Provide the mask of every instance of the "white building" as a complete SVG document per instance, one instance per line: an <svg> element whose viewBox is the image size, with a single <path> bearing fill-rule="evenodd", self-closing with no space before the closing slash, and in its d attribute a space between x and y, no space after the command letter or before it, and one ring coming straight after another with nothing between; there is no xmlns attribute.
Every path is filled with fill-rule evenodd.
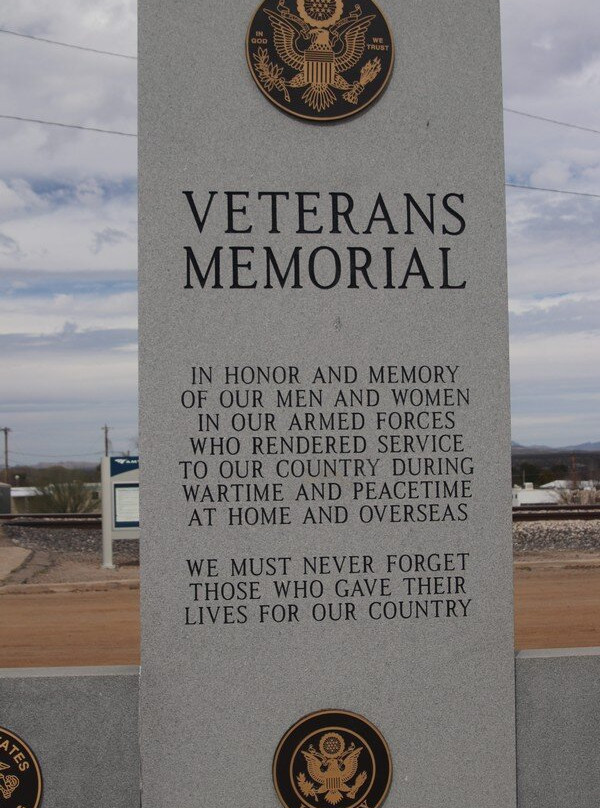
<svg viewBox="0 0 600 808"><path fill-rule="evenodd" d="M512 501L513 507L518 507L526 505L544 505L542 504L554 505L559 504L561 500L559 492L554 490L544 490L546 485L539 489L535 489L532 483L525 483L524 489L520 486L514 486L513 489Z"/></svg>

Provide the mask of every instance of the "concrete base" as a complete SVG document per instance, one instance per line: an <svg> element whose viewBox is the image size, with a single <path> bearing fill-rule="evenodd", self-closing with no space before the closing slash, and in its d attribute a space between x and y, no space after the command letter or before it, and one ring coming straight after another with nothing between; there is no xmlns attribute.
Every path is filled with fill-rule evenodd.
<svg viewBox="0 0 600 808"><path fill-rule="evenodd" d="M29 744L39 759L45 782L43 808L140 808L138 726L138 669L134 667L114 668L34 669L0 669L0 725L17 733ZM518 654L516 668L518 784L519 808L598 808L600 801L600 648L525 652Z"/></svg>
<svg viewBox="0 0 600 808"><path fill-rule="evenodd" d="M597 808L600 804L600 648L521 652L517 656L517 739L519 808Z"/></svg>
<svg viewBox="0 0 600 808"><path fill-rule="evenodd" d="M22 566L28 559L32 555L32 551L15 546L9 547L2 546L0 549L0 583L5 579L15 570Z"/></svg>
<svg viewBox="0 0 600 808"><path fill-rule="evenodd" d="M140 808L138 724L138 667L120 667L116 668L89 668L7 669L0 671L0 725L15 732L31 747L39 761L44 781L43 808Z"/></svg>

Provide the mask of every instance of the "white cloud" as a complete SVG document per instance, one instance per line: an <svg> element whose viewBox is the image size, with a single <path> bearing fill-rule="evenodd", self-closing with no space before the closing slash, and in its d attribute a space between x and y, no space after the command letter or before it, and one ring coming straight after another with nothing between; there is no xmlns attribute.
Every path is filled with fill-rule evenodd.
<svg viewBox="0 0 600 808"><path fill-rule="evenodd" d="M46 191L36 193L26 181L5 183L7 203L3 215L0 211L0 232L14 245L13 249L0 250L0 270L18 271L33 270L82 272L88 270L134 270L137 265L137 220L136 199L133 188L128 185L101 184L96 178L87 178L72 185L57 185ZM2 201L2 188L0 188L0 206Z"/></svg>
<svg viewBox="0 0 600 808"><path fill-rule="evenodd" d="M552 426L553 427L567 425L572 425L577 419L577 415L545 415L540 413L536 413L532 415L515 415L512 420L513 428L520 429L526 428L527 429Z"/></svg>
<svg viewBox="0 0 600 808"><path fill-rule="evenodd" d="M2 111L7 114L132 132L136 132L136 62L23 39L4 34L0 51L0 94L3 100ZM135 174L136 139L81 132L3 120L0 125L3 147L0 151L0 175L5 176L42 176L74 179L98 175L105 177L121 178ZM83 5L79 0L62 0L50 3L46 0L19 0L19 3L4 3L0 15L0 24L3 28L81 45L136 55L136 0L101 0Z"/></svg>
<svg viewBox="0 0 600 808"><path fill-rule="evenodd" d="M6 296L0 299L0 335L20 334L39 335L50 335L60 333L64 328L66 323L71 323L77 331L90 330L128 329L134 331L137 327L137 294L133 292L123 292L105 295L89 294L70 294L60 293L49 296L45 294L18 296Z"/></svg>
<svg viewBox="0 0 600 808"><path fill-rule="evenodd" d="M533 314L539 312L546 312L568 303L593 302L600 302L600 289L590 295L579 293L570 294L559 297L543 297L539 299L512 299L509 303L509 311L513 314L521 315L528 314Z"/></svg>
<svg viewBox="0 0 600 808"><path fill-rule="evenodd" d="M103 400L118 401L124 398L134 401L137 393L137 365L135 355L128 352L110 351L90 351L88 355L83 356L67 352L56 351L55 360L49 367L47 358L32 351L29 355L8 356L3 359L3 366L10 379L10 385L3 388L3 402L26 402L44 407L50 402L84 403L91 404Z"/></svg>
<svg viewBox="0 0 600 808"><path fill-rule="evenodd" d="M20 191L18 182L10 183L0 180L0 217L4 217L8 214L17 212L23 210L27 204L26 200ZM28 184L21 182L21 187Z"/></svg>
<svg viewBox="0 0 600 808"><path fill-rule="evenodd" d="M514 190L507 194L508 221L509 286L511 297L535 296L589 291L597 289L600 275L600 200L561 196Z"/></svg>
<svg viewBox="0 0 600 808"><path fill-rule="evenodd" d="M534 335L511 340L511 378L514 384L524 383L531 388L541 382L553 385L558 389L571 388L575 394L582 386L598 384L598 358L600 354L600 331L594 332L551 335Z"/></svg>
<svg viewBox="0 0 600 808"><path fill-rule="evenodd" d="M530 178L531 183L537 186L541 185L546 187L561 188L567 187L572 176L571 165L568 161L562 160L548 160L531 173Z"/></svg>
<svg viewBox="0 0 600 808"><path fill-rule="evenodd" d="M19 0L19 4L7 4L2 9L0 20L3 27L36 35L107 50L135 54L136 42L136 0L98 0L94 3L82 4L80 0Z"/></svg>

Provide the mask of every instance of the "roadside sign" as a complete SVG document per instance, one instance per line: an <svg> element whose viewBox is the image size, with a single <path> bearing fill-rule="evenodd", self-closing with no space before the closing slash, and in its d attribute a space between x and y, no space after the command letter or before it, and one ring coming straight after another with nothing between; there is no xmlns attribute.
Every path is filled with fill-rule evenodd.
<svg viewBox="0 0 600 808"><path fill-rule="evenodd" d="M106 568L114 568L113 559L113 542L119 540L140 539L139 520L139 456L126 457L104 457L101 464L102 498L103 559L102 566Z"/></svg>

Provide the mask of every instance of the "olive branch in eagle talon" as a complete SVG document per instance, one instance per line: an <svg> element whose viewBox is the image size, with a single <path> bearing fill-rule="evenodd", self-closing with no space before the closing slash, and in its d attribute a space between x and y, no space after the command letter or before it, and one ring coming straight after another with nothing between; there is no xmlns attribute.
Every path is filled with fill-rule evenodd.
<svg viewBox="0 0 600 808"><path fill-rule="evenodd" d="M261 81L269 92L275 89L282 91L285 99L288 103L290 99L285 80L282 78L283 68L272 63L269 59L268 51L264 48L259 48L253 56L257 73Z"/></svg>
<svg viewBox="0 0 600 808"><path fill-rule="evenodd" d="M360 79L354 83L353 88L344 94L343 98L349 102L354 104L358 104L359 96L368 84L374 80L381 71L382 67L380 57L376 57L368 61L361 70Z"/></svg>
<svg viewBox="0 0 600 808"><path fill-rule="evenodd" d="M304 773L300 773L298 777L298 784L301 791L304 796L309 797L313 797L317 803L318 801L318 797L315 784L310 781L305 777Z"/></svg>

